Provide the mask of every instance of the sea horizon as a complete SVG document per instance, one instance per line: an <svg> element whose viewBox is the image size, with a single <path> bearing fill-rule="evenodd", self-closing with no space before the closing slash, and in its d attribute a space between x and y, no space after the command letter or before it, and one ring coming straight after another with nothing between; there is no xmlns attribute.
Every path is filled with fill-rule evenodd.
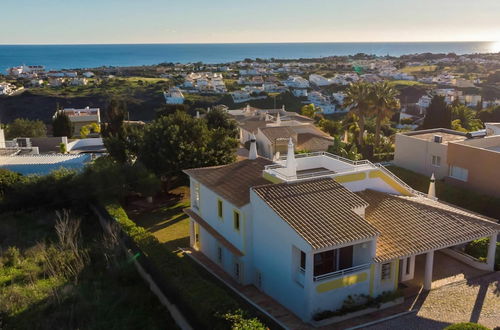
<svg viewBox="0 0 500 330"><path fill-rule="evenodd" d="M29 65L43 65L49 70L94 68L105 66L133 66L152 65L168 62L179 63L202 62L208 64L226 63L244 60L245 58L280 59L299 59L354 55L358 53L380 56L397 56L421 53L454 53L458 55L481 53L491 53L499 51L499 43L492 41L415 41L409 42L397 41L391 42L378 41L374 42L281 42L271 43L267 42L257 43L180 43L84 44L0 44L0 71L4 72L8 68L24 64Z"/></svg>

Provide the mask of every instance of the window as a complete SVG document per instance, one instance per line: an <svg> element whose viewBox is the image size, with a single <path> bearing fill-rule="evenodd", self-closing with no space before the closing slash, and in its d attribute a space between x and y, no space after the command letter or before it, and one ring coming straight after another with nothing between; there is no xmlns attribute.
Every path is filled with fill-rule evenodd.
<svg viewBox="0 0 500 330"><path fill-rule="evenodd" d="M391 263L384 263L386 264L382 264L381 271L381 280L389 280L391 277Z"/></svg>
<svg viewBox="0 0 500 330"><path fill-rule="evenodd" d="M320 253L314 254L314 276L317 276L334 272L340 270L350 268L352 267L353 253L353 246L348 246L343 248L327 251Z"/></svg>
<svg viewBox="0 0 500 330"><path fill-rule="evenodd" d="M237 262L235 262L234 272L235 278L239 279L240 277L240 264Z"/></svg>
<svg viewBox="0 0 500 330"><path fill-rule="evenodd" d="M223 251L221 247L219 247L221 246L217 247L217 256L218 262L222 264L223 260Z"/></svg>
<svg viewBox="0 0 500 330"><path fill-rule="evenodd" d="M240 230L240 213L237 211L233 211L233 217L234 229L238 231Z"/></svg>
<svg viewBox="0 0 500 330"><path fill-rule="evenodd" d="M194 186L194 207L198 208L199 210L200 204L200 185L199 183L195 183Z"/></svg>
<svg viewBox="0 0 500 330"><path fill-rule="evenodd" d="M257 271L257 284L259 288L262 288L262 276L261 272Z"/></svg>
<svg viewBox="0 0 500 330"><path fill-rule="evenodd" d="M468 180L468 171L467 169L456 166L451 166L450 169L450 177L457 179L457 180L466 181Z"/></svg>
<svg viewBox="0 0 500 330"><path fill-rule="evenodd" d="M432 158L432 166L439 167L441 166L441 158L442 157L433 155Z"/></svg>
<svg viewBox="0 0 500 330"><path fill-rule="evenodd" d="M223 204L222 200L218 200L217 202L218 216L218 217L222 219L223 217Z"/></svg>
<svg viewBox="0 0 500 330"><path fill-rule="evenodd" d="M407 257L409 258L406 258L406 273L404 274L409 275L411 272L411 257Z"/></svg>
<svg viewBox="0 0 500 330"><path fill-rule="evenodd" d="M305 271L306 265L306 256L305 252L301 251L300 252L300 270Z"/></svg>

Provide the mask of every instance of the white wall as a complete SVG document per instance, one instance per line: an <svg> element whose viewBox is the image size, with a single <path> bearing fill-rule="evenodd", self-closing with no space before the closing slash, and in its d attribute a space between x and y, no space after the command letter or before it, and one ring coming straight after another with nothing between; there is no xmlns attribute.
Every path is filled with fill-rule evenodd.
<svg viewBox="0 0 500 330"><path fill-rule="evenodd" d="M245 284L250 283L253 279L251 275L251 258L249 252L250 250L247 245L250 240L246 237L250 230L250 225L247 220L248 216L249 207L238 208L224 199L220 197L202 184L200 184L200 196L199 209L191 208L196 212L213 228L228 241L245 255L241 258L234 255L207 232L201 229L200 239L201 251L209 257L213 262L218 263L217 245L223 247L223 267L229 274L234 275L234 261L239 260L242 265L242 274L241 281ZM233 210L240 212L240 231L234 229ZM191 205L194 205L195 180L191 179L190 192L191 190ZM220 199L223 203L223 218L218 218L218 212L217 201Z"/></svg>
<svg viewBox="0 0 500 330"><path fill-rule="evenodd" d="M394 165L411 170L431 177L434 172L436 179L441 179L448 175L447 152L447 146L448 145L420 139L402 134L396 134ZM441 157L441 167L436 167L432 165L432 157L433 155ZM439 135L438 131L435 135Z"/></svg>
<svg viewBox="0 0 500 330"><path fill-rule="evenodd" d="M310 288L305 283L305 287L301 286L295 279L297 271L292 260L294 246L299 249L307 253L306 263L309 265L306 267L312 269L311 247L261 199L252 190L250 195L252 211L254 215L253 222L253 233L254 241L253 245L255 274L259 271L262 277L262 287L259 288L303 319L309 319L309 301L307 292ZM255 277L255 284L258 288L257 276Z"/></svg>
<svg viewBox="0 0 500 330"><path fill-rule="evenodd" d="M0 129L0 148L4 148L6 147L5 144L5 138L4 131L1 127Z"/></svg>

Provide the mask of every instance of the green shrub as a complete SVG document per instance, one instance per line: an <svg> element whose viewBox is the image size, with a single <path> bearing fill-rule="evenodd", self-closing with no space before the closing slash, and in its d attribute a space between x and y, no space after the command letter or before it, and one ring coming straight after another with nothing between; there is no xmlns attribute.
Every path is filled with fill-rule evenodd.
<svg viewBox="0 0 500 330"><path fill-rule="evenodd" d="M5 259L5 265L8 266L14 267L18 266L21 260L21 256L20 251L17 247L12 247L12 246L7 249L7 250L4 257Z"/></svg>
<svg viewBox="0 0 500 330"><path fill-rule="evenodd" d="M333 311L326 310L316 313L313 317L314 321L319 321L325 319L350 313L369 308L379 308L382 303L391 302L402 296L402 292L398 290L393 291L386 291L376 297L372 297L368 295L363 294L357 295L350 295L345 299L341 308L337 310Z"/></svg>
<svg viewBox="0 0 500 330"><path fill-rule="evenodd" d="M486 327L478 324L476 323L466 322L462 322L464 323L457 323L446 327L442 330L488 330L490 329Z"/></svg>
<svg viewBox="0 0 500 330"><path fill-rule="evenodd" d="M465 248L465 252L470 255L478 259L483 261L487 259L487 254L490 238L480 238L482 239L475 240L467 244ZM500 242L496 243L495 266L496 270L500 269Z"/></svg>

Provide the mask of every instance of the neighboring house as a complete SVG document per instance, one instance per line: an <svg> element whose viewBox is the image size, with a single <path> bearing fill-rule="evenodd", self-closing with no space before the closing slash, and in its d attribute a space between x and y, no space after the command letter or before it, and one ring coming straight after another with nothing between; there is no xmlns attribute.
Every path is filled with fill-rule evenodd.
<svg viewBox="0 0 500 330"><path fill-rule="evenodd" d="M478 192L500 197L500 135L488 136L481 138L473 138L461 141L452 142L448 143L447 158L449 169L447 180L468 189L472 189Z"/></svg>
<svg viewBox="0 0 500 330"><path fill-rule="evenodd" d="M309 88L309 81L299 76L289 76L288 79L283 81L282 83L286 86L290 88L298 88L300 89Z"/></svg>
<svg viewBox="0 0 500 330"><path fill-rule="evenodd" d="M16 88L14 85L4 82L0 82L0 96L5 95L10 95L14 92Z"/></svg>
<svg viewBox="0 0 500 330"><path fill-rule="evenodd" d="M433 173L437 179L441 179L447 176L449 172L447 157L448 143L455 141L462 141L467 138L465 133L447 129L430 129L426 130L414 131L396 134L395 143L394 165L405 168L430 177Z"/></svg>
<svg viewBox="0 0 500 330"><path fill-rule="evenodd" d="M315 314L322 311L339 309L348 297L354 295L378 296L384 292L396 290L400 283L411 286L415 280L427 290L432 289L433 269L442 266L433 262L435 250L458 258L458 248L469 241L485 237L490 238L486 263L468 261L476 267L492 271L494 266L496 240L500 227L493 220L437 201L414 191L386 169L366 161L355 162L322 152L308 155L294 155L294 144L289 140L287 156L275 162L257 156L252 145L248 159L228 165L185 170L190 179L191 208L184 210L190 216L190 243L195 259L200 252L206 257L198 260L219 268L243 285L253 285L300 317L303 321L310 322ZM426 258L423 264L414 262L418 258Z"/></svg>
<svg viewBox="0 0 500 330"><path fill-rule="evenodd" d="M68 116L70 120L74 125L73 136L80 136L80 129L84 126L94 123L100 125L101 122L100 117L100 108L90 108L88 106L82 109L66 108L62 110L59 110L54 114L54 119L58 111L64 112Z"/></svg>
<svg viewBox="0 0 500 330"><path fill-rule="evenodd" d="M74 78L70 80L70 85L75 86L84 86L88 84L88 80L85 78Z"/></svg>
<svg viewBox="0 0 500 330"><path fill-rule="evenodd" d="M316 74L311 74L309 77L309 82L314 85L319 86L328 86L335 83L333 79L326 78L320 75Z"/></svg>
<svg viewBox="0 0 500 330"><path fill-rule="evenodd" d="M500 135L494 135L500 133L500 129L493 123L487 123L487 130L471 133L464 133L446 129L437 129L425 130L396 134L394 165L399 166L429 176L434 174L437 179L443 179L479 192L500 197L500 173L498 169L500 162Z"/></svg>
<svg viewBox="0 0 500 330"><path fill-rule="evenodd" d="M278 109L259 109L248 106L241 109L227 111L238 123L240 134L240 142L243 144L250 140L252 136L256 137L257 144L261 155L270 159L274 157L277 152L283 153L286 149L289 138L292 138L294 142L298 143L297 149L303 151L325 151L333 142L333 138L313 125L313 120L294 112L285 111L284 108Z"/></svg>
<svg viewBox="0 0 500 330"><path fill-rule="evenodd" d="M170 88L168 92L164 92L164 96L166 103L167 104L174 105L178 105L183 104L185 99L184 96L179 88L173 87L174 88Z"/></svg>

